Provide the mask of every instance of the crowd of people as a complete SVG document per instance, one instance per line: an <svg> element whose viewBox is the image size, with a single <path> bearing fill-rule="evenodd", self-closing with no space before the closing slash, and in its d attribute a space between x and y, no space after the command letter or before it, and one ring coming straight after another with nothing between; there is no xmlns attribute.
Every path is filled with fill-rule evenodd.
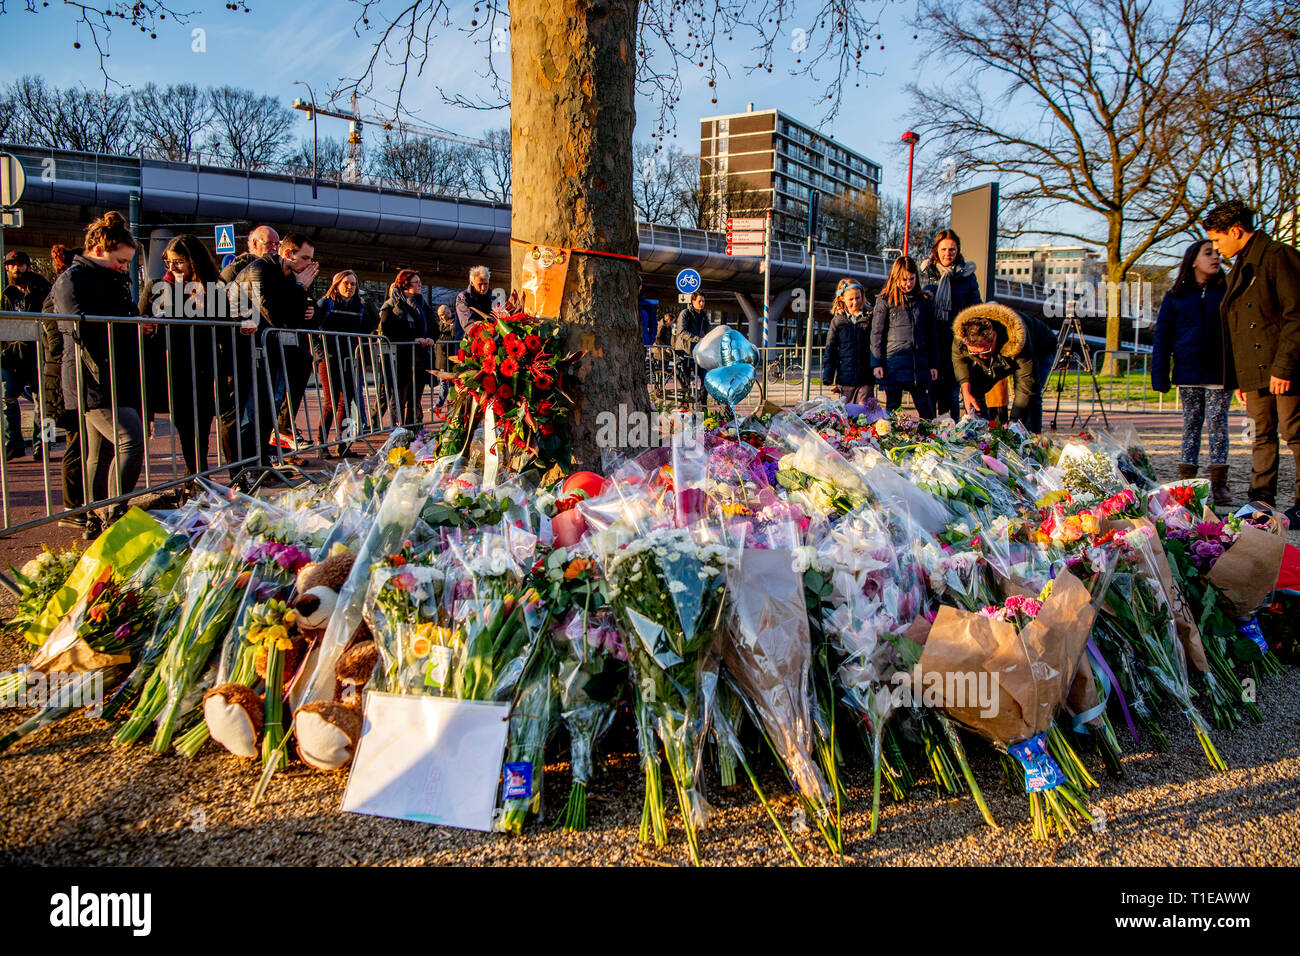
<svg viewBox="0 0 1300 956"><path fill-rule="evenodd" d="M1032 431L1042 430L1042 391L1056 351L1056 334L1041 320L996 303L983 303L973 265L962 259L959 237L952 229L940 232L923 267L907 255L893 261L886 282L870 306L862 282L848 278L840 280L836 290L822 362L822 381L852 404L863 404L883 389L887 410L898 410L906 391L919 415L926 420L945 413L955 418L966 412L1001 420L1021 421Z"/></svg>
<svg viewBox="0 0 1300 956"><path fill-rule="evenodd" d="M1154 331L1150 369L1152 387L1160 393L1178 387L1184 420L1178 473L1185 479L1198 476L1203 432L1209 431L1209 483L1215 504L1228 505L1228 412L1234 395L1244 406L1253 434L1249 500L1273 506L1277 502L1279 434L1296 460L1295 504L1286 512L1294 525L1300 518L1300 252L1256 228L1254 211L1236 199L1214 207L1201 222L1206 236L1187 245L1173 283L1161 303ZM907 255L894 260L884 285L872 302L862 282L848 277L838 281L822 357L822 382L850 404L862 404L883 392L887 410L898 409L907 392L919 416L977 414L988 419L1018 421L1036 433L1043 428L1043 392L1058 353L1058 333L1038 318L982 298L973 264L963 260L959 236L950 229L939 232L922 267ZM691 348L710 330L704 295L696 291L687 308L656 323L641 316L646 343L678 355L679 386L703 402L703 373L689 359ZM1225 274L1220 257L1234 259L1232 273Z"/></svg>
<svg viewBox="0 0 1300 956"><path fill-rule="evenodd" d="M51 315L40 324L41 350L31 341L3 344L5 457L9 462L28 455L18 398L45 405L33 412L30 438L37 460L52 451L57 428L67 434L60 467L64 510L74 511L136 491L155 414L168 414L187 477L214 472L209 439L215 425L221 460L233 485L247 488L279 452L319 445L323 454L350 455L353 438L374 423L422 422L426 387L435 385L434 411L449 398L449 361L469 324L492 311L488 268L476 265L453 304L430 305L417 270L400 269L378 306L365 297L356 271L338 271L318 299L310 291L321 269L310 237L260 224L247 234L247 249L222 270L199 237L185 233L169 240L161 257L163 274L142 282L139 299L132 297L130 270L138 245L121 214L111 211L89 225L79 248L52 247L53 282L42 276L24 251L7 254L3 310ZM92 509L61 519L92 539L126 507ZM321 394L320 412L305 417L317 427L313 436L296 427L313 374ZM385 366L374 341L353 337L379 334L394 347L393 365ZM62 315L128 318L135 322L58 319ZM265 341L264 363L254 360Z"/></svg>
<svg viewBox="0 0 1300 956"><path fill-rule="evenodd" d="M60 466L65 510L73 511L132 492L137 487L154 413L168 412L188 477L209 472L212 425L234 484L243 484L281 449L318 445L343 457L366 421L421 421L426 388L436 387L435 408L448 400L450 361L466 328L493 308L488 267L475 266L453 304L431 305L417 270L401 269L378 305L365 298L356 271L335 272L319 299L309 293L321 269L310 237L260 224L248 233L246 251L221 270L203 242L189 233L170 239L162 255L163 275L145 282L139 300L132 298L129 269L138 245L121 214L109 212L89 225L79 248L52 247L52 283L21 250L5 256L4 311L143 319L145 323L43 319L39 355L34 342L4 342L2 354L5 458L27 455L18 399L43 397L45 422L35 414L29 436L38 460L53 446L51 423L67 435ZM1256 228L1252 210L1235 200L1216 207L1202 221L1207 237L1189 244L1156 321L1150 370L1154 390L1179 389L1184 420L1179 470L1184 479L1198 473L1203 431L1209 429L1209 479L1216 504L1229 503L1227 414L1235 392L1254 428L1250 499L1273 505L1278 492L1278 434L1300 464L1300 253ZM823 383L855 405L882 393L890 411L900 408L905 392L921 417L969 413L1043 429L1043 389L1058 351L1057 333L1036 317L983 300L973 265L964 261L956 232L940 231L923 266L907 255L896 259L874 301L858 279L843 278L837 286L822 361ZM659 320L638 290L644 343L678 355L679 384L703 401L705 373L688 360L692 349L711 328L704 295L698 290L680 313ZM394 344L395 388L372 374L374 401L367 406L362 356L347 337L377 333ZM308 436L295 427L313 375L323 396L316 434ZM95 537L102 522L90 511L65 520ZM1289 515L1300 521L1299 477ZM264 364L253 360L261 342L267 341ZM1226 276L1220 258L1233 258L1235 267Z"/></svg>

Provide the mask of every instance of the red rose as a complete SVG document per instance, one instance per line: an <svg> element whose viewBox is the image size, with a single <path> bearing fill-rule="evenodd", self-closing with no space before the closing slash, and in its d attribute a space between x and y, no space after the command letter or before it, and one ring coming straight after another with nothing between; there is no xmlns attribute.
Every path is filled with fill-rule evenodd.
<svg viewBox="0 0 1300 956"><path fill-rule="evenodd" d="M545 437L549 437L554 435L555 430L550 424L542 424L540 427L541 434Z"/></svg>
<svg viewBox="0 0 1300 956"><path fill-rule="evenodd" d="M531 352L537 352L542 346L541 338L535 334L530 334L525 338L524 342L526 349Z"/></svg>
<svg viewBox="0 0 1300 956"><path fill-rule="evenodd" d="M535 377L535 384L537 388L544 390L548 390L552 387L553 382L550 376L542 372L538 372Z"/></svg>
<svg viewBox="0 0 1300 956"><path fill-rule="evenodd" d="M504 403L498 399L493 402L493 409L496 415L504 415L505 409Z"/></svg>
<svg viewBox="0 0 1300 956"><path fill-rule="evenodd" d="M485 393L494 393L497 388L497 383L495 377L489 373L481 379L480 383Z"/></svg>
<svg viewBox="0 0 1300 956"><path fill-rule="evenodd" d="M496 398L506 401L512 399L514 394L509 384L501 384L496 390Z"/></svg>
<svg viewBox="0 0 1300 956"><path fill-rule="evenodd" d="M500 373L505 376L512 377L518 373L519 367L515 358L508 357L500 363Z"/></svg>
<svg viewBox="0 0 1300 956"><path fill-rule="evenodd" d="M465 358L465 353L463 348L459 348L457 354L457 362L463 362Z"/></svg>

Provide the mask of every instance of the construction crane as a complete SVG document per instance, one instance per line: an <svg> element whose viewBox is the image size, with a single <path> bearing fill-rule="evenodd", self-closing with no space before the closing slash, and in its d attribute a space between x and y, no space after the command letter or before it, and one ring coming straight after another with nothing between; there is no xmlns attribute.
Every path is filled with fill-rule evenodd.
<svg viewBox="0 0 1300 956"><path fill-rule="evenodd" d="M401 135L409 134L459 143L465 145L487 148L493 148L485 141L439 130L419 124L399 120L393 121L376 116L360 114L356 93L351 96L351 112L347 113L324 108L298 98L293 101L292 108L305 111L309 120L315 115L343 119L349 121L348 150L348 163L344 178L352 183L360 181L362 133L363 125L368 123L386 131L395 131Z"/></svg>

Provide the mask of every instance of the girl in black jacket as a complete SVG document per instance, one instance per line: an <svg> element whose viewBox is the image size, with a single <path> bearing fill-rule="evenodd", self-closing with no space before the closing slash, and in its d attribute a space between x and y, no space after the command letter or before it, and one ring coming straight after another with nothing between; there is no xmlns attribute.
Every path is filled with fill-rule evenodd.
<svg viewBox="0 0 1300 956"><path fill-rule="evenodd" d="M873 376L886 390L886 410L893 412L901 405L903 391L908 390L921 419L930 419L935 414L929 387L938 377L938 357L933 309L928 296L918 289L918 271L915 261L909 257L901 257L893 263L885 286L875 304L871 328L871 352L873 356Z"/></svg>
<svg viewBox="0 0 1300 956"><path fill-rule="evenodd" d="M874 395L870 353L871 316L865 309L865 291L857 280L845 278L838 283L824 352L822 376L824 384L841 393L848 404L863 404Z"/></svg>
<svg viewBox="0 0 1300 956"><path fill-rule="evenodd" d="M91 502L133 492L142 469L144 446L137 326L133 323L107 323L83 320L77 323L75 334L81 343L82 411L86 442L86 464ZM52 293L55 313L89 316L136 316L138 312L131 296L128 270L137 245L121 214L110 211L87 227L82 254L75 257L70 268L56 279ZM119 504L109 516L110 520L126 508Z"/></svg>
<svg viewBox="0 0 1300 956"><path fill-rule="evenodd" d="M353 409L357 402L353 351L360 341L341 335L319 336L310 336L312 355L316 364L318 380L325 389L326 403L322 415L319 443L325 445L336 418L341 438L347 438L344 422L351 420L358 425L359 408L354 416ZM358 277L354 271L346 270L334 275L325 296L318 301L314 316L315 326L323 331L343 333L348 337L361 333L366 317L367 308L360 294ZM339 458L348 454L348 444L340 444L336 452Z"/></svg>
<svg viewBox="0 0 1300 956"><path fill-rule="evenodd" d="M1175 282L1162 301L1154 335L1151 378L1154 390L1168 392L1171 382L1178 387L1183 410L1183 428L1179 466L1179 478L1193 478L1197 474L1203 425L1209 421L1211 491L1216 505L1228 505L1232 500L1227 488L1228 413L1233 393L1225 387L1225 361L1220 307L1226 283L1216 250L1209 239L1193 241L1186 250Z"/></svg>
<svg viewBox="0 0 1300 956"><path fill-rule="evenodd" d="M170 419L178 437L188 476L207 472L211 429L216 415L215 382L216 357L212 327L162 323L154 334L155 343L165 351L167 393L159 397L170 411ZM204 320L214 326L226 316L226 296L218 294L219 268L197 235L183 234L174 237L163 252L164 276L142 295L141 313L163 319Z"/></svg>
<svg viewBox="0 0 1300 956"><path fill-rule="evenodd" d="M405 269L399 272L389 291L389 297L380 310L379 333L397 345L396 358L398 404L403 424L413 425L422 422L422 398L431 365L431 348L435 343L432 337L434 325L431 321L423 296L420 275L413 270Z"/></svg>

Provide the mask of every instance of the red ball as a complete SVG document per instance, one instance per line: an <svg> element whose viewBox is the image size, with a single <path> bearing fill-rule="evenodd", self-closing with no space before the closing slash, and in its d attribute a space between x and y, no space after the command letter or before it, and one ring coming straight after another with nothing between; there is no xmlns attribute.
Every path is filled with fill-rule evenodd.
<svg viewBox="0 0 1300 956"><path fill-rule="evenodd" d="M561 487L561 493L558 497L563 498L580 493L584 493L587 498L593 498L599 496L603 488L605 481L603 477L592 472L585 471L575 473L567 477Z"/></svg>

